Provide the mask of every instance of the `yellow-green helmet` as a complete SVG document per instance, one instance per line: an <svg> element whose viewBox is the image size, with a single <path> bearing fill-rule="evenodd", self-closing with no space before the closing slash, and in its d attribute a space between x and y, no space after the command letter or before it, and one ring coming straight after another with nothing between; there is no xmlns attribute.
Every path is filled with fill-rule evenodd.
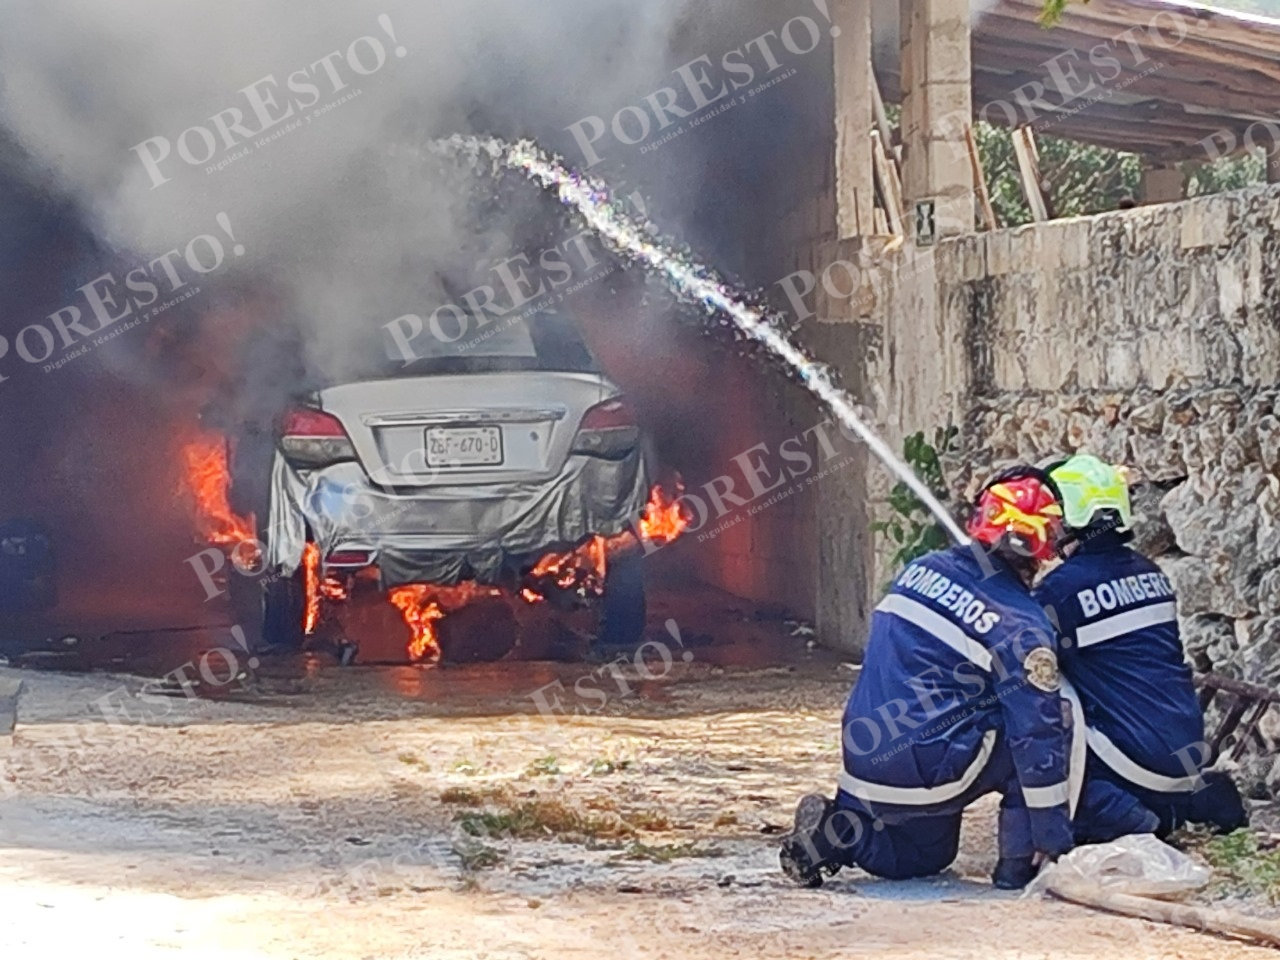
<svg viewBox="0 0 1280 960"><path fill-rule="evenodd" d="M1114 511L1119 519L1118 531L1131 530L1132 516L1128 485L1124 470L1091 455L1081 453L1053 467L1049 473L1061 493L1065 523L1070 529L1083 530L1101 518L1102 511Z"/></svg>

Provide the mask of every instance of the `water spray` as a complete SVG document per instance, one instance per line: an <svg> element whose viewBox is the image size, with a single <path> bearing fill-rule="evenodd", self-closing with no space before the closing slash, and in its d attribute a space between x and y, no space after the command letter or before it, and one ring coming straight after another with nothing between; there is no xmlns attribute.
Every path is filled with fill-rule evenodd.
<svg viewBox="0 0 1280 960"><path fill-rule="evenodd" d="M435 142L436 149L478 158L486 156L497 165L521 172L573 209L610 250L662 276L677 296L729 317L744 334L762 345L790 369L810 392L825 404L843 425L857 434L878 458L922 501L958 544L969 545L968 536L924 483L858 415L853 397L835 384L828 369L795 344L781 330L777 321L730 288L714 271L662 242L613 198L605 183L572 169L528 139L512 144L493 138L455 136Z"/></svg>

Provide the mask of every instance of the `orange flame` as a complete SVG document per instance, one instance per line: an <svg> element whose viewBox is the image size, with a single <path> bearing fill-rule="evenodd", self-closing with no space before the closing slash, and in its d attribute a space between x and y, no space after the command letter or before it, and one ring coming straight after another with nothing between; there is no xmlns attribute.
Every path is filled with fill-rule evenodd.
<svg viewBox="0 0 1280 960"><path fill-rule="evenodd" d="M530 572L530 576L535 578L552 579L560 589L570 590L581 587L598 592L602 588L606 572L606 542L603 537L595 536L574 550L561 553L550 553L542 557Z"/></svg>
<svg viewBox="0 0 1280 960"><path fill-rule="evenodd" d="M231 510L228 498L230 479L227 444L224 438L212 432L200 432L196 438L182 447L181 453L185 470L181 488L194 500L198 532L208 543L232 546L232 561L242 569L253 569L261 560L256 541L255 526L251 518L240 517Z"/></svg>
<svg viewBox="0 0 1280 960"><path fill-rule="evenodd" d="M323 598L332 601L342 601L349 598L349 592L346 584L331 575L326 575L319 585L320 592Z"/></svg>
<svg viewBox="0 0 1280 960"><path fill-rule="evenodd" d="M313 543L307 543L304 549L302 568L304 572L305 600L304 632L307 636L313 634L319 620L321 600L320 587L320 554L318 546Z"/></svg>
<svg viewBox="0 0 1280 960"><path fill-rule="evenodd" d="M412 661L434 663L440 659L441 651L435 623L445 617L448 612L454 612L477 599L502 595L499 588L467 581L453 586L440 586L428 584L411 584L391 589L387 598L400 612L412 635L406 651Z"/></svg>
<svg viewBox="0 0 1280 960"><path fill-rule="evenodd" d="M319 548L315 543L307 543L304 549L302 568L304 572L305 602L304 633L308 635L313 634L319 622L322 604L322 600L341 601L350 598L346 583L331 574L322 573L321 556Z"/></svg>
<svg viewBox="0 0 1280 960"><path fill-rule="evenodd" d="M412 635L408 648L409 657L416 662L437 662L441 654L436 624L445 617L478 598L500 596L500 588L465 582L454 586L412 584L391 589L387 598L400 612ZM636 546L636 534L631 530L610 538L595 535L573 550L548 553L537 562L529 574L534 580L551 581L561 590L580 590L598 595L603 592L609 553ZM664 545L678 538L692 522L679 501L685 487L677 477L675 497L669 497L661 485L654 485L638 525L641 535L659 545ZM544 602L545 598L529 585L518 591L522 599L529 604Z"/></svg>
<svg viewBox="0 0 1280 960"><path fill-rule="evenodd" d="M649 501L640 520L640 531L645 538L659 545L664 545L673 541L683 534L690 524L691 520L686 514L684 506L679 502L685 491L684 482L678 476L675 482L676 494L669 499L660 483L652 488Z"/></svg>

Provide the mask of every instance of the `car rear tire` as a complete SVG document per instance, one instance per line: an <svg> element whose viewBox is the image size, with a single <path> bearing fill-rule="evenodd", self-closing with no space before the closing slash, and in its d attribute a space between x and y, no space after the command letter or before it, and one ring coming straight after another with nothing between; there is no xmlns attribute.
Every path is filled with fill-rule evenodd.
<svg viewBox="0 0 1280 960"><path fill-rule="evenodd" d="M637 551L610 559L607 569L600 618L598 643L602 646L635 648L640 643L646 626L647 604L644 580L643 555Z"/></svg>
<svg viewBox="0 0 1280 960"><path fill-rule="evenodd" d="M301 650L305 638L304 623L306 612L306 594L303 571L301 567L289 576L282 576L267 583L262 595L262 637L265 648L286 651Z"/></svg>

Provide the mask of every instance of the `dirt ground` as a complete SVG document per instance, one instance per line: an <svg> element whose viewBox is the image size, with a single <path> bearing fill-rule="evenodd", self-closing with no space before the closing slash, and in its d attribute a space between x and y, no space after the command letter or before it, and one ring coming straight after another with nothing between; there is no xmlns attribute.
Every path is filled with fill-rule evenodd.
<svg viewBox="0 0 1280 960"><path fill-rule="evenodd" d="M797 667L721 667L696 656L657 681L645 681L634 667L506 663L442 670L337 667L318 662L267 666L229 700L215 702L148 695L139 677L0 671L27 680L18 729L5 754L0 803L0 955L229 958L430 958L713 957L980 957L1235 958L1264 954L1261 949L1053 902L1025 900L991 890L993 804L980 807L967 819L963 854L951 873L933 881L894 885L848 871L816 892L786 886L776 868L775 840L799 793L829 788L838 763L838 714L854 673L821 653L799 654Z"/></svg>

